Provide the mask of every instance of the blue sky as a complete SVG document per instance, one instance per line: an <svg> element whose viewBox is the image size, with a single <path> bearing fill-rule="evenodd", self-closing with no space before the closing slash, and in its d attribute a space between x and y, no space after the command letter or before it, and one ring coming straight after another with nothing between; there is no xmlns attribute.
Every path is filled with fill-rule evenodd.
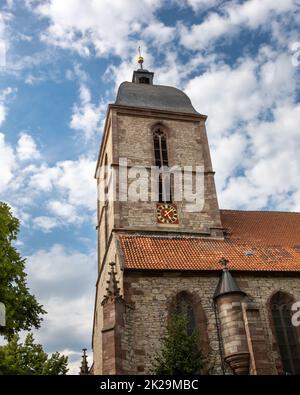
<svg viewBox="0 0 300 395"><path fill-rule="evenodd" d="M146 68L155 72L155 83L180 87L190 96L196 109L208 115L207 128L220 204L224 208L300 211L300 163L299 154L300 94L299 83L300 61L300 0L249 0L245 1L191 0L67 0L0 0L0 199L9 203L22 222L18 248L28 259L27 269L31 288L49 312L36 336L49 352L60 351L70 354L72 372L76 372L80 350L83 346L90 347L96 263L95 217L96 191L93 175L108 102L114 102L117 87L124 80L131 80L132 71L136 68L137 46L142 47Z"/></svg>

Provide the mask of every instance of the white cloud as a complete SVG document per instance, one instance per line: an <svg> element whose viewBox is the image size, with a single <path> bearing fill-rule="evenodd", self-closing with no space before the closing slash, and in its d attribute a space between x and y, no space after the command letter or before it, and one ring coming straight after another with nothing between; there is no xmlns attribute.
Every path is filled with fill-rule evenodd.
<svg viewBox="0 0 300 395"><path fill-rule="evenodd" d="M96 196L96 188L94 178L94 173L96 161L84 156L76 160L71 160L58 162L52 167L43 162L40 166L29 166L23 169L23 178L25 172L27 177L26 182L30 191L37 193L52 193L57 192L65 200L53 200L48 206L52 211L62 216L67 215L72 213L71 206L81 206L93 210L95 206Z"/></svg>
<svg viewBox="0 0 300 395"><path fill-rule="evenodd" d="M185 3L190 6L191 6L194 11L202 11L208 8L214 7L215 6L222 2L224 0L185 0ZM181 3L180 1L179 3Z"/></svg>
<svg viewBox="0 0 300 395"><path fill-rule="evenodd" d="M199 111L208 115L207 127L214 167L216 171L216 179L221 207L228 208L256 209L269 208L296 210L299 206L297 199L300 189L300 178L297 172L300 166L298 137L298 127L300 120L299 104L295 101L297 85L296 80L296 72L287 54L274 51L267 47L262 47L255 61L246 57L242 59L233 67L223 64L213 64L209 70L188 82L186 91Z"/></svg>
<svg viewBox="0 0 300 395"><path fill-rule="evenodd" d="M58 220L56 220L56 225L62 226L65 224L81 224L86 217L81 213L78 210L78 205L68 203L64 201L56 200L50 200L47 205L47 208L50 213L55 216Z"/></svg>
<svg viewBox="0 0 300 395"><path fill-rule="evenodd" d="M78 369L80 365L80 352L83 347L89 348L91 340L91 334L93 318L94 298L94 286L96 275L96 256L94 252L90 254L84 254L77 251L68 251L63 245L53 245L50 249L44 250L39 250L27 258L28 283L32 292L36 295L38 299L44 306L48 313L45 317L41 329L37 331L35 335L37 340L43 344L47 345L47 350L53 352L56 350L63 352L67 349L67 354L71 356L71 373L78 373ZM76 367L77 362L77 371L75 371Z"/></svg>
<svg viewBox="0 0 300 395"><path fill-rule="evenodd" d="M163 23L158 21L154 21L154 22L148 25L142 32L142 37L145 37L145 39L150 41L155 45L161 46L172 41L175 37L176 33L176 29L177 28L164 25Z"/></svg>
<svg viewBox="0 0 300 395"><path fill-rule="evenodd" d="M286 100L292 100L296 89L295 80L295 69L292 65L288 55L279 53L274 53L266 48L262 48L261 52L255 61L249 58L244 58L235 66L231 68L229 65L221 64L220 65L214 64L211 68L201 75L189 81L186 87L185 91L191 98L194 105L199 112L209 115L208 123L213 140L225 134L231 132L238 124L241 129L243 127L243 123L255 120L267 113L267 110L275 107Z"/></svg>
<svg viewBox="0 0 300 395"><path fill-rule="evenodd" d="M74 206L68 203L63 202L59 201L50 201L47 206L50 212L68 220L73 219L77 217L76 210Z"/></svg>
<svg viewBox="0 0 300 395"><path fill-rule="evenodd" d="M0 125L2 124L5 119L6 113L6 109L4 105L0 103Z"/></svg>
<svg viewBox="0 0 300 395"><path fill-rule="evenodd" d="M30 73L25 79L25 83L29 85L34 85L44 80L44 77L40 76L36 76Z"/></svg>
<svg viewBox="0 0 300 395"><path fill-rule="evenodd" d="M218 162L214 163L217 167L216 178L216 182L220 190L226 187L226 185L229 176L234 177L242 164L245 156L245 152L247 147L247 137L244 135L237 132L226 136L222 137L214 141L214 146L213 155Z"/></svg>
<svg viewBox="0 0 300 395"><path fill-rule="evenodd" d="M15 2L15 0L6 0L6 4L8 8L12 8Z"/></svg>
<svg viewBox="0 0 300 395"><path fill-rule="evenodd" d="M64 297L58 297L54 295L46 299L40 298L39 299L48 313L45 317L41 329L35 332L36 340L46 346L48 351L55 352L56 350L62 352L64 348L68 348L72 353L80 351L84 347L89 348L91 343L93 318L94 298L94 289L93 282L89 282L90 290L88 293L81 293L82 281L79 277L72 287L77 289L77 295L74 295L72 299L68 299ZM80 357L78 357L78 369L80 366ZM73 366L74 369L75 360Z"/></svg>
<svg viewBox="0 0 300 395"><path fill-rule="evenodd" d="M38 216L40 217L35 217L33 220L33 224L35 228L38 228L42 230L47 233L59 225L57 219L51 217L45 216Z"/></svg>
<svg viewBox="0 0 300 395"><path fill-rule="evenodd" d="M100 123L101 119L104 115L106 108L107 107L100 102L98 105L93 104L91 100L91 95L89 89L83 84L81 84L80 89L80 104L75 104L73 107L73 111L70 123L70 128L77 130L82 131L86 140L91 139L96 133L100 131Z"/></svg>
<svg viewBox="0 0 300 395"><path fill-rule="evenodd" d="M41 299L46 300L53 297L63 297L72 301L74 296L81 296L82 294L90 291L91 281L95 281L96 256L94 252L87 255L77 251L68 251L63 245L55 244L49 249L44 249L38 250L32 255L28 257L27 270L32 291L36 293Z"/></svg>
<svg viewBox="0 0 300 395"><path fill-rule="evenodd" d="M107 0L96 1L90 0L83 2L80 0L70 0L66 3L59 0L52 0L39 6L35 10L39 15L50 19L50 25L43 37L48 43L78 52L81 56L88 56L94 52L99 56L107 55L111 53L119 55L123 55L136 46L136 40L130 37L132 34L141 32L143 25L147 24L154 19L154 13L162 3L162 0L117 0L113 1Z"/></svg>
<svg viewBox="0 0 300 395"><path fill-rule="evenodd" d="M249 135L252 135L251 147L252 163L247 166L245 177L248 183L253 185L258 189L258 193L274 206L282 209L295 210L299 210L299 202L295 197L299 196L300 177L299 172L300 162L299 155L300 145L298 137L298 130L300 119L300 104L289 103L275 109L273 113L274 118L272 121L260 122L249 126Z"/></svg>
<svg viewBox="0 0 300 395"><path fill-rule="evenodd" d="M81 157L77 160L73 160L58 162L51 166L41 160L41 155L33 138L28 134L23 133L20 137L15 148L6 143L4 134L0 132L0 198L12 206L24 225L29 226L31 221L34 228L38 228L47 233L57 227L61 227L70 224L80 224L94 215L96 206L96 185L94 179L95 161L86 157ZM40 206L40 211L33 220L28 212L34 206ZM40 204L41 198L46 204Z"/></svg>
<svg viewBox="0 0 300 395"><path fill-rule="evenodd" d="M85 207L91 210L94 210L96 205L96 188L94 179L95 161L84 157L83 157L76 161L68 161L60 162L56 165L62 170L61 177L57 181L57 185L61 190L65 190L67 194L68 202L77 206Z"/></svg>
<svg viewBox="0 0 300 395"><path fill-rule="evenodd" d="M79 103L74 104L73 107L70 123L70 128L83 132L83 136L86 141L91 139L101 132L102 124L104 120L105 111L107 107L102 98L97 105L93 103L90 89L88 87L89 77L87 73L83 70L79 64L75 64L73 70L67 70L66 77L71 80L78 80L79 84Z"/></svg>
<svg viewBox="0 0 300 395"><path fill-rule="evenodd" d="M5 23L4 18L1 12L0 13L0 70L6 66L6 62L7 44L8 46L7 40L5 36Z"/></svg>
<svg viewBox="0 0 300 395"><path fill-rule="evenodd" d="M298 12L297 4L292 0L278 0L275 2L272 0L249 0L242 3L231 2L227 2L225 6L220 8L219 13L215 12L211 12L204 21L199 24L195 24L190 27L181 26L181 43L189 49L206 49L216 40L226 35L226 38L244 28L253 29L260 27L269 30L272 26L269 21L286 12Z"/></svg>
<svg viewBox="0 0 300 395"><path fill-rule="evenodd" d="M43 164L38 167L31 167L24 180L24 172L22 173L21 182L26 186L21 190L21 184L16 192L18 195L21 191L27 190L30 196L34 196L37 202L41 197L45 201L49 200L43 207L45 214L34 219L34 226L39 228L47 232L57 227L61 227L70 224L80 224L86 220L90 220L94 214L96 206L96 186L94 178L95 161L85 157L82 157L77 160L57 162L53 167Z"/></svg>
<svg viewBox="0 0 300 395"><path fill-rule="evenodd" d="M13 148L5 142L5 135L2 133L0 133L0 188L0 193L4 191L7 186L12 179L13 175L13 172L15 161Z"/></svg>
<svg viewBox="0 0 300 395"><path fill-rule="evenodd" d="M29 160L39 159L40 157L40 153L37 148L37 146L33 138L28 134L24 132L23 132L20 137L17 144L17 149L16 149L18 157L21 160L26 160L31 159Z"/></svg>
<svg viewBox="0 0 300 395"><path fill-rule="evenodd" d="M8 98L14 91L15 90L10 87L8 87L0 91L0 126L2 125L6 118L7 113L7 109L6 102L8 99Z"/></svg>
<svg viewBox="0 0 300 395"><path fill-rule="evenodd" d="M227 65L222 65L215 70L209 70L203 74L189 81L186 88L186 92L191 98L194 105L199 112L210 115L208 122L210 129L210 133L215 137L219 136L225 132L231 130L241 119L248 120L258 116L264 98L257 94L257 81L255 71L256 63L247 60L238 67L234 69Z"/></svg>
<svg viewBox="0 0 300 395"><path fill-rule="evenodd" d="M29 180L29 187L36 190L45 192L49 192L53 189L54 185L54 184L59 177L61 173L61 169L58 167L50 167L49 168L47 164L43 164L38 168L34 168Z"/></svg>

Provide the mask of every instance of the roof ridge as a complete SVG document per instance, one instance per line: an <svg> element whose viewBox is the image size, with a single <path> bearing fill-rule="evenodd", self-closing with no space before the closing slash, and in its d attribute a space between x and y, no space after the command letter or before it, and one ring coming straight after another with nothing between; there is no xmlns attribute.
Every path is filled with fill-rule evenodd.
<svg viewBox="0 0 300 395"><path fill-rule="evenodd" d="M181 89L180 88L169 85L155 84L154 83L150 85L151 84L138 84L134 82L130 81L124 81L119 85L126 83L134 84L138 85L142 85L142 87L154 86L165 87L175 89L180 91L186 95L186 93Z"/></svg>
<svg viewBox="0 0 300 395"><path fill-rule="evenodd" d="M151 234L153 233L145 234L146 233L140 234L142 233L122 234L123 233L119 234L119 237L128 237L132 238L133 237L150 238L171 239L189 239L187 240L194 239L199 239L209 241L225 241L225 239L223 238L214 237L202 236L193 235L175 234L170 235L166 234Z"/></svg>
<svg viewBox="0 0 300 395"><path fill-rule="evenodd" d="M231 209L220 209L221 212L234 212L251 213L273 213L290 214L300 214L300 212L294 211L284 211L278 210L280 211L274 210L249 210Z"/></svg>

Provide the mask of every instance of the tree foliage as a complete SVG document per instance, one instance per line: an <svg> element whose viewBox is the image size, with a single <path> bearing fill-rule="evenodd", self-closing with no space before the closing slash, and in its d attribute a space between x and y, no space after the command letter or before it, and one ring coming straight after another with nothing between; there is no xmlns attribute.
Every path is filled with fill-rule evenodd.
<svg viewBox="0 0 300 395"><path fill-rule="evenodd" d="M22 258L12 243L17 240L19 230L19 220L13 216L9 207L7 204L0 202L0 301L6 306L6 326L0 329L0 334L4 336L8 342L6 345L0 347L0 374L15 375L59 375L66 374L68 370L67 368L68 358L56 352L49 357L40 344L35 344L34 339L32 334L28 334L23 344L19 341L20 339L18 333L22 330L29 330L32 328L39 328L42 320L41 315L46 313L42 306L38 303L34 295L31 294L27 286L27 276L25 272L25 266L26 260Z"/></svg>
<svg viewBox="0 0 300 395"><path fill-rule="evenodd" d="M173 314L168 325L166 337L164 338L161 351L155 356L154 369L155 374L169 375L188 374L199 374L203 372L205 361L199 347L199 340L196 331L192 331L192 335L188 333L188 318L186 308L181 311Z"/></svg>
<svg viewBox="0 0 300 395"><path fill-rule="evenodd" d="M53 354L49 357L40 344L35 344L34 339L32 334L28 334L23 344L21 343L18 335L14 335L5 346L0 347L0 374L11 375L62 375L66 374L68 370L67 367L68 359L66 356L62 356L57 352Z"/></svg>
<svg viewBox="0 0 300 395"><path fill-rule="evenodd" d="M8 205L0 202L0 301L4 303L6 308L6 327L1 329L0 332L6 339L10 339L21 330L29 330L33 327L38 329L42 320L41 315L46 313L41 305L37 301L34 295L31 294L27 286L25 268L25 261L13 245L13 243L17 238L19 230L19 220L13 216Z"/></svg>

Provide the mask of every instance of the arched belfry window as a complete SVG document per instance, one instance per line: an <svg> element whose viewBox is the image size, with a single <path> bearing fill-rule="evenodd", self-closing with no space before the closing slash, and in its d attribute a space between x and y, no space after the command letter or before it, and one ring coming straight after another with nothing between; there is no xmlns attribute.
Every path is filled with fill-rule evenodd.
<svg viewBox="0 0 300 395"><path fill-rule="evenodd" d="M283 368L285 374L300 374L300 347L298 335L296 329L292 323L292 315L291 306L293 302L292 298L288 295L282 292L278 292L271 298L270 304L274 328Z"/></svg>
<svg viewBox="0 0 300 395"><path fill-rule="evenodd" d="M154 148L155 161L155 165L163 172L164 168L169 166L168 158L167 139L167 135L165 129L161 125L157 125L153 130ZM159 202L171 202L172 198L171 199L170 180L170 174L166 171L165 175L161 174L159 176Z"/></svg>
<svg viewBox="0 0 300 395"><path fill-rule="evenodd" d="M168 162L167 141L167 137L164 128L159 125L154 129L153 138L154 136L154 140L155 160L156 166L162 167L163 166L168 166Z"/></svg>
<svg viewBox="0 0 300 395"><path fill-rule="evenodd" d="M190 336L196 329L196 322L194 308L192 303L187 293L183 292L181 292L176 296L174 313L177 314L182 314L182 313L186 314L187 320L187 331Z"/></svg>

